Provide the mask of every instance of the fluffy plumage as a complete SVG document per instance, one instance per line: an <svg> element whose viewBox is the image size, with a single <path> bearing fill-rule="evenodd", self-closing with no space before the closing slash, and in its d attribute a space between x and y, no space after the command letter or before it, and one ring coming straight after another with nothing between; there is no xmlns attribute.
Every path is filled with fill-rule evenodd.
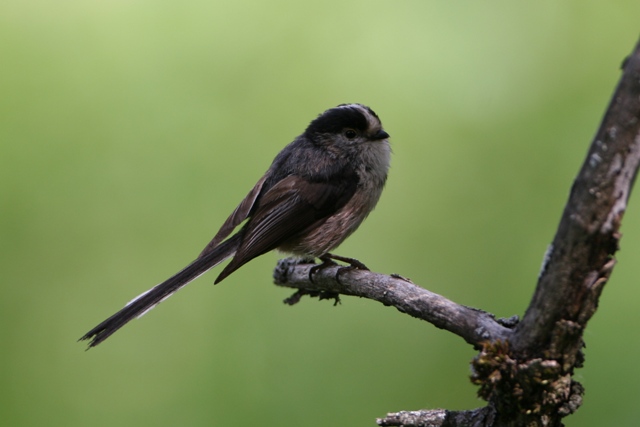
<svg viewBox="0 0 640 427"><path fill-rule="evenodd" d="M353 233L375 206L385 185L390 159L389 135L384 131L377 115L369 108L360 104L342 104L323 113L310 123L306 130L278 154L268 170L227 219L213 239L193 262L175 275L132 300L122 309L85 334L80 340L90 340L89 347L96 346L132 319L142 315L203 273L231 257L231 261L215 280L216 284L254 258L275 249L301 256L324 257ZM244 222L242 228L231 237L227 237Z"/></svg>

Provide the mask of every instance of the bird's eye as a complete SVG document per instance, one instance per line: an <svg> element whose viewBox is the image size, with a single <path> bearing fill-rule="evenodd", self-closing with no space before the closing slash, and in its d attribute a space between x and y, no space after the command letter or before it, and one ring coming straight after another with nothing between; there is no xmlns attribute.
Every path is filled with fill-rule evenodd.
<svg viewBox="0 0 640 427"><path fill-rule="evenodd" d="M352 139L356 137L357 136L357 132L351 129L347 129L344 134L348 139Z"/></svg>

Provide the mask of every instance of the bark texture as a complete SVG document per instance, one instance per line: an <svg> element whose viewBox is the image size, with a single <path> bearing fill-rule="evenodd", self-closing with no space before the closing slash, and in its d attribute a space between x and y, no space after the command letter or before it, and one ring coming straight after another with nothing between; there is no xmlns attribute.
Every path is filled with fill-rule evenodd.
<svg viewBox="0 0 640 427"><path fill-rule="evenodd" d="M338 272L338 267L322 269L309 281L309 270L313 264L281 260L274 274L276 284L299 289L287 302L296 303L303 294L337 299L340 294L370 298L458 335L481 351L472 362L472 381L479 386L478 394L488 402L486 407L467 411L425 410L391 413L377 421L379 426L562 426L562 418L576 411L582 402L583 386L573 379L574 369L583 366L583 331L598 307L599 297L616 263L614 257L621 237L619 230L640 162L640 41L623 64L623 74L572 188L554 239L547 252L533 297L522 320L513 319L496 319L491 313L460 305L428 291L399 276L386 276L356 269Z"/></svg>

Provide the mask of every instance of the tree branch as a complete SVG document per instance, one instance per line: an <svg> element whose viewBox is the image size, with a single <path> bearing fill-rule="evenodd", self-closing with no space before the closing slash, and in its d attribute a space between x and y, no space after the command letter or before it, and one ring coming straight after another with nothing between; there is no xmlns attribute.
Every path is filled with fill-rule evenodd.
<svg viewBox="0 0 640 427"><path fill-rule="evenodd" d="M472 363L472 381L480 386L478 394L490 403L484 408L456 412L443 410L400 412L377 421L381 426L536 426L559 427L563 417L575 412L582 402L583 387L572 378L574 369L582 366L583 330L596 310L601 292L615 265L614 253L618 250L619 228L640 163L640 40L623 65L623 74L572 188L554 239L547 252L534 295L522 321L512 330L513 321L498 321L489 313L460 305L416 286L400 276L385 276L362 270L351 270L339 275L337 267L323 269L309 281L310 264L281 261L274 275L277 285L301 289L289 302L294 303L305 293L323 296L353 295L373 299L456 334L481 350Z"/></svg>
<svg viewBox="0 0 640 427"><path fill-rule="evenodd" d="M388 413L386 417L377 419L377 424L382 427L467 427L479 427L492 424L495 417L495 410L487 405L487 407L465 411L450 411L441 409L435 410L405 411L394 413Z"/></svg>
<svg viewBox="0 0 640 427"><path fill-rule="evenodd" d="M307 292L322 292L363 297L375 300L387 306L393 306L402 312L431 323L439 328L447 330L462 337L465 341L478 348L484 341L507 340L513 331L504 325L514 326L508 321L498 322L493 315L477 309L460 305L441 296L415 285L409 280L396 275L390 276L379 274L364 270L353 269L338 274L339 266L322 269L313 275L313 283L309 279L309 270L316 264L302 263L293 259L285 259L279 261L274 273L274 282L280 286L301 289Z"/></svg>
<svg viewBox="0 0 640 427"><path fill-rule="evenodd" d="M617 250L620 236L618 232L640 161L640 41L623 65L624 72L573 186L559 226L540 275L534 296L512 342L515 351L525 354L539 354L549 347L551 340L560 333L557 329L560 321L573 322L582 330L595 311L600 293L609 276L614 265L612 257Z"/></svg>

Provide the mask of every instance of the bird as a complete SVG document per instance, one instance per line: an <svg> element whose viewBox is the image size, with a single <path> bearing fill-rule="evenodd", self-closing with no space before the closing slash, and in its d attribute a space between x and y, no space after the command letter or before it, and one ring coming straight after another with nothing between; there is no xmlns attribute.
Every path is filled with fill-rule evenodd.
<svg viewBox="0 0 640 427"><path fill-rule="evenodd" d="M310 122L305 131L279 152L268 169L225 221L213 238L193 261L176 274L133 299L120 310L83 335L80 339L89 341L87 349L97 346L131 320L140 317L193 280L227 259L232 258L216 278L214 284L220 282L252 259L275 249L304 259L317 258L323 262L318 267L336 264L332 260L346 261L357 268L367 268L355 259L341 257L330 253L356 230L377 204L387 180L391 152L389 137L376 113L369 107L356 103L338 105L323 112ZM231 235L238 226L240 230Z"/></svg>

